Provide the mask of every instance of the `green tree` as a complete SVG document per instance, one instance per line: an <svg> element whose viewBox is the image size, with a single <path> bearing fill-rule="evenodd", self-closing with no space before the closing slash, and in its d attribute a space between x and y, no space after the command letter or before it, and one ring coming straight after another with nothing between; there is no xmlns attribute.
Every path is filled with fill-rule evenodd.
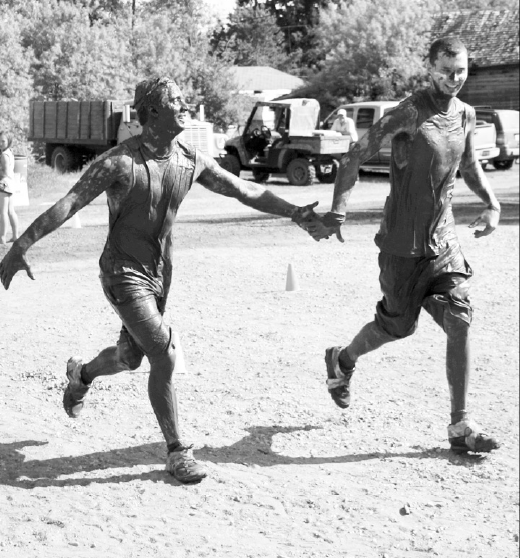
<svg viewBox="0 0 520 558"><path fill-rule="evenodd" d="M261 7L273 15L276 19L277 24L283 32L285 41L285 52L289 56L294 66L305 68L314 68L322 58L322 53L316 44L313 29L319 24L321 11L339 2L339 0L290 0L283 2L276 0L238 0L238 6L247 6L257 9Z"/></svg>
<svg viewBox="0 0 520 558"><path fill-rule="evenodd" d="M16 150L25 153L25 140L28 129L28 116L27 105L31 94L32 88L30 69L32 54L30 50L23 47L20 41L20 35L23 23L18 13L12 9L6 8L0 15L0 44L2 44L2 62L0 66L0 129L9 130L15 137L17 143Z"/></svg>
<svg viewBox="0 0 520 558"><path fill-rule="evenodd" d="M265 10L252 7L240 7L230 15L228 23L215 32L212 41L213 48L221 55L228 57L235 65L244 66L269 66L280 69L286 69L290 62L285 50L285 41L283 32L277 25L276 16Z"/></svg>
<svg viewBox="0 0 520 558"><path fill-rule="evenodd" d="M401 98L410 92L425 73L424 62L428 40L428 34L432 21L431 8L427 3L413 2L406 0L388 0L382 10L378 0L351 0L337 5L332 5L322 11L319 24L315 30L315 37L320 49L327 54L316 75L312 78L310 91L323 102L335 105L339 102L358 100Z"/></svg>
<svg viewBox="0 0 520 558"><path fill-rule="evenodd" d="M136 18L131 41L132 63L135 73L136 81L156 75L167 75L176 81L182 89L188 102L197 105L203 103L208 120L223 128L236 121L236 104L233 100L237 87L230 72L230 60L225 56L217 57L211 53L210 39L213 29L204 4L201 0L183 0L179 2L164 0L154 0L147 7L146 16L138 14Z"/></svg>
<svg viewBox="0 0 520 558"><path fill-rule="evenodd" d="M119 18L109 23L100 21L92 22L88 8L72 2L60 2L56 0L49 0L44 3L34 2L26 7L26 14L29 22L23 32L23 43L34 50L35 60L32 66L35 94L40 98L57 100L75 98L82 99L127 97L129 93L129 82L131 78L129 34L130 24L126 19Z"/></svg>

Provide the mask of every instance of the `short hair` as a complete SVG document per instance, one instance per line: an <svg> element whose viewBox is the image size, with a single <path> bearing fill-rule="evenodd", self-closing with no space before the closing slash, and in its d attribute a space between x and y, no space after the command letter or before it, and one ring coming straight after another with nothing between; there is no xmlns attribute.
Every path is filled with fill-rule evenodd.
<svg viewBox="0 0 520 558"><path fill-rule="evenodd" d="M169 99L165 97L165 91L169 85L176 85L175 81L166 77L156 77L139 82L136 87L134 97L133 108L136 110L138 119L141 125L146 124L148 117L147 108L150 106L157 105L162 106L167 103Z"/></svg>
<svg viewBox="0 0 520 558"><path fill-rule="evenodd" d="M443 53L450 57L454 57L463 52L467 52L467 49L463 42L456 36L447 36L436 39L431 45L428 56L430 64L434 64L440 54Z"/></svg>
<svg viewBox="0 0 520 558"><path fill-rule="evenodd" d="M5 135L7 138L8 143L8 147L11 147L13 139L13 135L9 132L5 130L0 130L0 136Z"/></svg>

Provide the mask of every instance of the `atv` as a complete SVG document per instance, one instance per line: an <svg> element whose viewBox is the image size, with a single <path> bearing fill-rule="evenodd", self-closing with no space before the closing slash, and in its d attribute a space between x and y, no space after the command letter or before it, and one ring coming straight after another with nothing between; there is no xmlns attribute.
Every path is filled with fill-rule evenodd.
<svg viewBox="0 0 520 558"><path fill-rule="evenodd" d="M227 141L225 145L226 154L218 161L221 167L238 176L243 169L252 171L255 181L266 182L271 174L286 174L290 183L297 186L304 186L312 184L315 178L324 183L334 183L337 173L340 159L349 149L349 138L336 132L328 130L318 130L320 107L318 101L311 99L291 99L282 101L258 102L253 109L241 134Z"/></svg>

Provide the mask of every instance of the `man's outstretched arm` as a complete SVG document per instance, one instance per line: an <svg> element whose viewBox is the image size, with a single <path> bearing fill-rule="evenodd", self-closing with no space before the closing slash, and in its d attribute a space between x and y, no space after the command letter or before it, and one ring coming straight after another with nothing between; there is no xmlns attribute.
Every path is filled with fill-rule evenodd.
<svg viewBox="0 0 520 558"><path fill-rule="evenodd" d="M500 205L475 154L474 136L475 136L476 117L473 111L469 116L467 129L465 150L463 156L459 169L464 180L470 189L483 201L486 206L478 218L469 225L472 228L482 225L486 228L482 230L476 230L474 234L476 238L489 235L497 228L500 217Z"/></svg>
<svg viewBox="0 0 520 558"><path fill-rule="evenodd" d="M391 110L375 123L361 139L353 144L348 153L342 157L335 184L331 209L323 218L323 223L328 230L328 235L322 236L318 233L311 235L317 240L328 237L335 233L337 234L341 225L344 221L348 200L357 180L360 166L374 155L383 147L389 147L394 136L402 132L414 134L417 118L417 111L411 103L404 103Z"/></svg>
<svg viewBox="0 0 520 558"><path fill-rule="evenodd" d="M196 180L206 188L216 193L229 197L233 197L245 205L262 212L290 218L306 231L309 225L320 227L320 221L313 209L319 202L307 206L299 207L279 197L259 184L241 179L221 168L214 160L207 156L199 153L200 162L203 168Z"/></svg>
<svg viewBox="0 0 520 558"><path fill-rule="evenodd" d="M116 165L113 158L101 158L92 164L68 193L45 212L37 218L15 242L0 264L0 281L7 290L13 277L18 271L25 270L30 278L34 279L30 266L25 256L28 249L39 240L58 228L78 211L92 201L116 181L121 173L120 165Z"/></svg>

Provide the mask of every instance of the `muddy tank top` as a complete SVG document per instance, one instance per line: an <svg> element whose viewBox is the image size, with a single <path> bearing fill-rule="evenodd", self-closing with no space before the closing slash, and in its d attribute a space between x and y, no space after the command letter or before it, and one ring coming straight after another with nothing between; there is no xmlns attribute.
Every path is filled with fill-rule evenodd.
<svg viewBox="0 0 520 558"><path fill-rule="evenodd" d="M418 113L415 131L399 133L393 138L390 171L390 192L385 205L380 229L374 240L382 252L405 257L433 257L445 250L448 245L458 242L455 230L455 225L451 204L456 175L466 144L466 127L468 120L468 113L472 108L456 98L447 112L441 112L434 104L429 91L425 90L414 94L402 103L413 103Z"/></svg>
<svg viewBox="0 0 520 558"><path fill-rule="evenodd" d="M180 205L193 183L196 166L196 149L176 139L172 154L167 160L155 161L137 136L129 139L121 144L130 152L133 160L133 185L127 196L121 203L118 212L109 212L109 232L105 247L100 259L101 277L120 283L124 279L144 283L160 291L164 281L169 281L171 275L172 227Z"/></svg>

